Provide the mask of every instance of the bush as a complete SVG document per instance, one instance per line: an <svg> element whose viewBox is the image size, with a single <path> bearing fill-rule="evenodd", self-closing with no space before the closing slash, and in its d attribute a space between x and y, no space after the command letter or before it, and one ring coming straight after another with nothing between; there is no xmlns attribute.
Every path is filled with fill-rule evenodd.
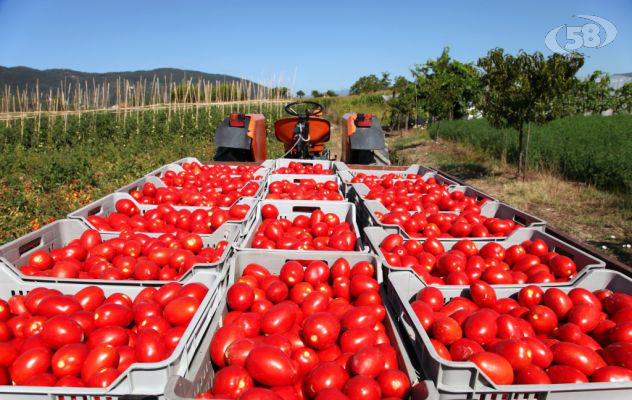
<svg viewBox="0 0 632 400"><path fill-rule="evenodd" d="M616 115L614 116L577 116L556 120L546 125L532 127L531 140L529 144L529 161L530 167L554 171L569 179L593 184L599 188L628 193L632 193L632 115ZM441 122L439 126L434 125L430 128L431 136L435 136L438 128L440 137L447 140L465 142L485 151L495 158L504 158L511 163L517 163L518 155L518 133L513 130L498 130L493 128L483 119L469 121L461 120Z"/></svg>

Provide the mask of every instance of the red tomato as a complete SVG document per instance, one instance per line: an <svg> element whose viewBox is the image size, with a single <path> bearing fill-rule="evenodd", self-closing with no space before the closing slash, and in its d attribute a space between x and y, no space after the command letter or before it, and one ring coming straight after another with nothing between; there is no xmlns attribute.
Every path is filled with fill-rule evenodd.
<svg viewBox="0 0 632 400"><path fill-rule="evenodd" d="M226 296L228 305L231 310L240 311L245 311L249 309L254 301L254 291L249 285L245 283L237 282L230 287L227 292Z"/></svg>
<svg viewBox="0 0 632 400"><path fill-rule="evenodd" d="M116 348L110 345L104 344L99 344L92 348L89 352L82 367L81 376L84 382L88 382L94 375L107 368L115 368L119 362L119 354Z"/></svg>
<svg viewBox="0 0 632 400"><path fill-rule="evenodd" d="M480 352L482 353L477 353L471 356L469 361L475 363L490 379L494 383L498 385L509 385L513 383L514 377L512 366L505 358L497 354L488 352Z"/></svg>
<svg viewBox="0 0 632 400"><path fill-rule="evenodd" d="M416 299L421 301L430 305L433 311L439 311L444 305L444 299L443 295L440 290L434 287L429 286L420 290L416 295Z"/></svg>
<svg viewBox="0 0 632 400"><path fill-rule="evenodd" d="M576 324L585 333L590 332L596 328L599 323L600 319L600 310L597 308L589 304L577 304L570 309L567 316L567 321Z"/></svg>
<svg viewBox="0 0 632 400"><path fill-rule="evenodd" d="M450 347L450 357L452 361L467 361L472 355L476 353L485 351L482 346L475 341L467 338L462 338L453 343Z"/></svg>
<svg viewBox="0 0 632 400"><path fill-rule="evenodd" d="M481 307L486 307L490 308L494 306L497 300L495 290L487 283L482 281L478 281L471 284L470 287L470 295L475 304Z"/></svg>
<svg viewBox="0 0 632 400"><path fill-rule="evenodd" d="M305 343L311 347L321 350L329 347L337 341L341 328L341 326L338 320L333 314L326 312L320 312L312 315L303 321L303 335Z"/></svg>
<svg viewBox="0 0 632 400"><path fill-rule="evenodd" d="M598 369L592 374L590 378L591 382L628 382L632 381L632 370L626 368L615 366L607 366Z"/></svg>
<svg viewBox="0 0 632 400"><path fill-rule="evenodd" d="M379 384L373 379L369 377L361 375L353 377L346 382L342 390L345 395L352 399L356 399L377 400L381 399L381 389Z"/></svg>
<svg viewBox="0 0 632 400"><path fill-rule="evenodd" d="M53 349L58 349L65 345L72 343L78 343L82 342L84 336L82 327L74 320L64 315L58 315L46 321L42 326L41 335L44 341L49 346Z"/></svg>
<svg viewBox="0 0 632 400"><path fill-rule="evenodd" d="M270 204L264 204L261 208L261 214L264 219L275 219L279 216L279 212L277 208L274 205Z"/></svg>
<svg viewBox="0 0 632 400"><path fill-rule="evenodd" d="M171 325L178 326L187 326L197 311L200 304L199 300L197 298L189 296L177 298L169 302L164 309L164 317Z"/></svg>
<svg viewBox="0 0 632 400"><path fill-rule="evenodd" d="M232 398L237 398L252 388L254 384L252 379L244 367L236 365L230 365L217 371L214 378L212 391L215 396L228 396Z"/></svg>
<svg viewBox="0 0 632 400"><path fill-rule="evenodd" d="M529 285L521 289L518 294L518 301L520 305L528 308L541 303L543 297L543 293L542 289L537 286L533 285Z"/></svg>
<svg viewBox="0 0 632 400"><path fill-rule="evenodd" d="M549 307L541 305L536 305L531 308L531 310L527 316L528 321L535 331L537 333L546 333L550 332L558 325L558 321L557 316Z"/></svg>
<svg viewBox="0 0 632 400"><path fill-rule="evenodd" d="M296 312L297 306L291 303L283 302L273 306L261 317L261 331L266 334L281 334L290 330L296 320Z"/></svg>
<svg viewBox="0 0 632 400"><path fill-rule="evenodd" d="M573 367L564 365L554 365L547 370L547 373L550 379L551 383L556 384L569 383L573 384L578 383L588 383L587 377L581 372L577 369Z"/></svg>
<svg viewBox="0 0 632 400"><path fill-rule="evenodd" d="M489 351L500 355L508 361L509 361L513 368L517 371L521 370L531 365L532 359L532 352L528 344L520 340L512 339L507 339L505 340L501 340L493 344L489 347Z"/></svg>
<svg viewBox="0 0 632 400"><path fill-rule="evenodd" d="M526 337L521 340L528 345L531 350L532 354L532 362L533 364L542 368L547 368L551 364L553 360L553 356L552 352L543 342L536 338L532 337Z"/></svg>
<svg viewBox="0 0 632 400"><path fill-rule="evenodd" d="M593 350L583 346L568 342L560 342L553 345L551 349L555 363L559 365L567 365L576 368L585 375L589 376L597 369L606 365L602 358Z"/></svg>
<svg viewBox="0 0 632 400"><path fill-rule="evenodd" d="M541 368L535 365L529 365L529 366L516 372L514 382L516 384L552 384L551 380L545 371Z"/></svg>
<svg viewBox="0 0 632 400"><path fill-rule="evenodd" d="M556 314L559 319L564 319L570 310L573 306L573 303L568 295L561 290L557 288L550 288L546 290L543 296L543 304L548 307L552 309Z"/></svg>
<svg viewBox="0 0 632 400"><path fill-rule="evenodd" d="M227 350L232 344L238 340L246 338L244 330L240 326L234 325L220 327L214 334L210 344L210 353L212 361L218 366L222 367L226 365L225 356Z"/></svg>
<svg viewBox="0 0 632 400"><path fill-rule="evenodd" d="M433 337L439 341L444 344L449 345L460 339L461 339L463 333L460 324L452 318L448 317L444 317L434 321L432 325L432 333Z"/></svg>
<svg viewBox="0 0 632 400"><path fill-rule="evenodd" d="M246 338L235 340L226 350L225 355L225 360L227 365L236 365L243 366L245 365L245 361L248 355L258 344L252 339Z"/></svg>
<svg viewBox="0 0 632 400"><path fill-rule="evenodd" d="M375 347L369 347L361 349L352 356L349 361L349 368L352 373L356 375L365 375L374 378L384 370L385 357L381 350Z"/></svg>
<svg viewBox="0 0 632 400"><path fill-rule="evenodd" d="M112 326L116 326L127 327L134 320L134 314L131 308L124 305L112 303L102 305L95 310L95 324L97 327Z"/></svg>
<svg viewBox="0 0 632 400"><path fill-rule="evenodd" d="M51 354L49 350L40 346L39 348L33 348L23 352L17 357L9 369L9 372L12 380L18 385L24 385L30 379L36 375L44 373L49 369L51 361Z"/></svg>
<svg viewBox="0 0 632 400"><path fill-rule="evenodd" d="M463 325L463 335L468 338L473 340L482 345L485 345L491 342L496 336L498 331L498 327L496 321L497 315L491 310L484 309L473 313L466 319Z"/></svg>
<svg viewBox="0 0 632 400"><path fill-rule="evenodd" d="M322 389L334 389L341 390L349 378L347 371L335 362L327 362L319 364L315 367L305 376L304 383L304 388L305 392L309 398L314 398Z"/></svg>
<svg viewBox="0 0 632 400"><path fill-rule="evenodd" d="M296 366L289 357L280 350L274 347L265 345L261 345L253 349L249 354L246 360L245 367L252 378L260 384L271 386L288 385L292 384L298 373Z"/></svg>

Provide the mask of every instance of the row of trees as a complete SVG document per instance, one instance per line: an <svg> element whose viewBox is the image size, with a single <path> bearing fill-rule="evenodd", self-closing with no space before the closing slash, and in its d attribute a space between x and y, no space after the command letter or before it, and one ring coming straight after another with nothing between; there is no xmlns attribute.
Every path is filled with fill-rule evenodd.
<svg viewBox="0 0 632 400"><path fill-rule="evenodd" d="M526 176L528 160L528 147L531 124L544 124L554 119L576 114L599 113L610 110L616 113L632 112L632 82L615 91L611 88L609 76L598 70L585 80L576 79L576 74L584 63L584 58L576 53L571 57L554 54L546 58L540 53L529 54L522 51L516 55L506 54L503 49L494 49L488 52L487 56L479 59L477 64L460 62L451 58L447 47L439 57L415 66L411 71L412 81L398 75L391 84L388 74L382 73L382 80L373 75L360 78L352 87L352 93L359 94L372 93L387 89L393 93L388 103L391 119L401 120L401 116L423 118L437 124L444 120L464 118L482 114L495 128L513 128L519 133L519 170Z"/></svg>
<svg viewBox="0 0 632 400"><path fill-rule="evenodd" d="M337 95L336 91L330 90L325 91L327 92L322 93L317 90L312 90L311 93L311 97L315 98L328 97L336 97ZM296 92L296 97L301 98L305 97L305 92L301 90L300 90Z"/></svg>

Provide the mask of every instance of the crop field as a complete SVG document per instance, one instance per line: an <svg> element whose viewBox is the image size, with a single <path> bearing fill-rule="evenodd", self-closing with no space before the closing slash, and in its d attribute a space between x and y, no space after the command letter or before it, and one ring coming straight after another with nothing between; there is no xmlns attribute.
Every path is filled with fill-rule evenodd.
<svg viewBox="0 0 632 400"><path fill-rule="evenodd" d="M86 112L66 115L44 114L40 117L16 118L0 122L0 243L15 238L58 218L134 180L160 165L189 155L208 161L214 156L214 131L226 113L233 111L264 113L271 129L272 123L283 111L277 103L254 102L249 105L242 104L200 107L195 106L147 110ZM268 149L270 158L281 156L282 146L269 134Z"/></svg>
<svg viewBox="0 0 632 400"><path fill-rule="evenodd" d="M532 168L554 172L569 180L588 183L599 188L624 193L632 193L632 115L621 115L609 116L577 116L556 120L542 127L533 126L529 148L529 163ZM518 135L516 131L495 129L482 119L469 121L465 120L449 121L430 127L431 135L436 136L437 128L442 139L464 143L484 151L492 157L515 163L518 157Z"/></svg>

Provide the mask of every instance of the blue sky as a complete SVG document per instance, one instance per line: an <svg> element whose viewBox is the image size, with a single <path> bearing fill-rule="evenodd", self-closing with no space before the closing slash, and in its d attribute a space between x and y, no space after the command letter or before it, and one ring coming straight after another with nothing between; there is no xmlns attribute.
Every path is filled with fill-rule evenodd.
<svg viewBox="0 0 632 400"><path fill-rule="evenodd" d="M0 0L0 65L11 66L22 65L37 68L68 68L91 72L101 72L172 67L228 74L257 80L263 83L281 81L297 90L348 88L359 76L383 71L408 76L410 67L439 55L444 46L450 46L452 56L462 61L474 62L491 48L502 47L513 54L521 49L551 54L543 42L547 32L560 25L580 26L589 21L571 17L577 14L597 15L611 21L618 29L617 38L607 47L585 51L589 58L579 75L586 75L596 69L612 73L632 72L632 1L554 1L376 1L368 0L304 2L294 1L212 1L104 0L100 1L76 0Z"/></svg>

